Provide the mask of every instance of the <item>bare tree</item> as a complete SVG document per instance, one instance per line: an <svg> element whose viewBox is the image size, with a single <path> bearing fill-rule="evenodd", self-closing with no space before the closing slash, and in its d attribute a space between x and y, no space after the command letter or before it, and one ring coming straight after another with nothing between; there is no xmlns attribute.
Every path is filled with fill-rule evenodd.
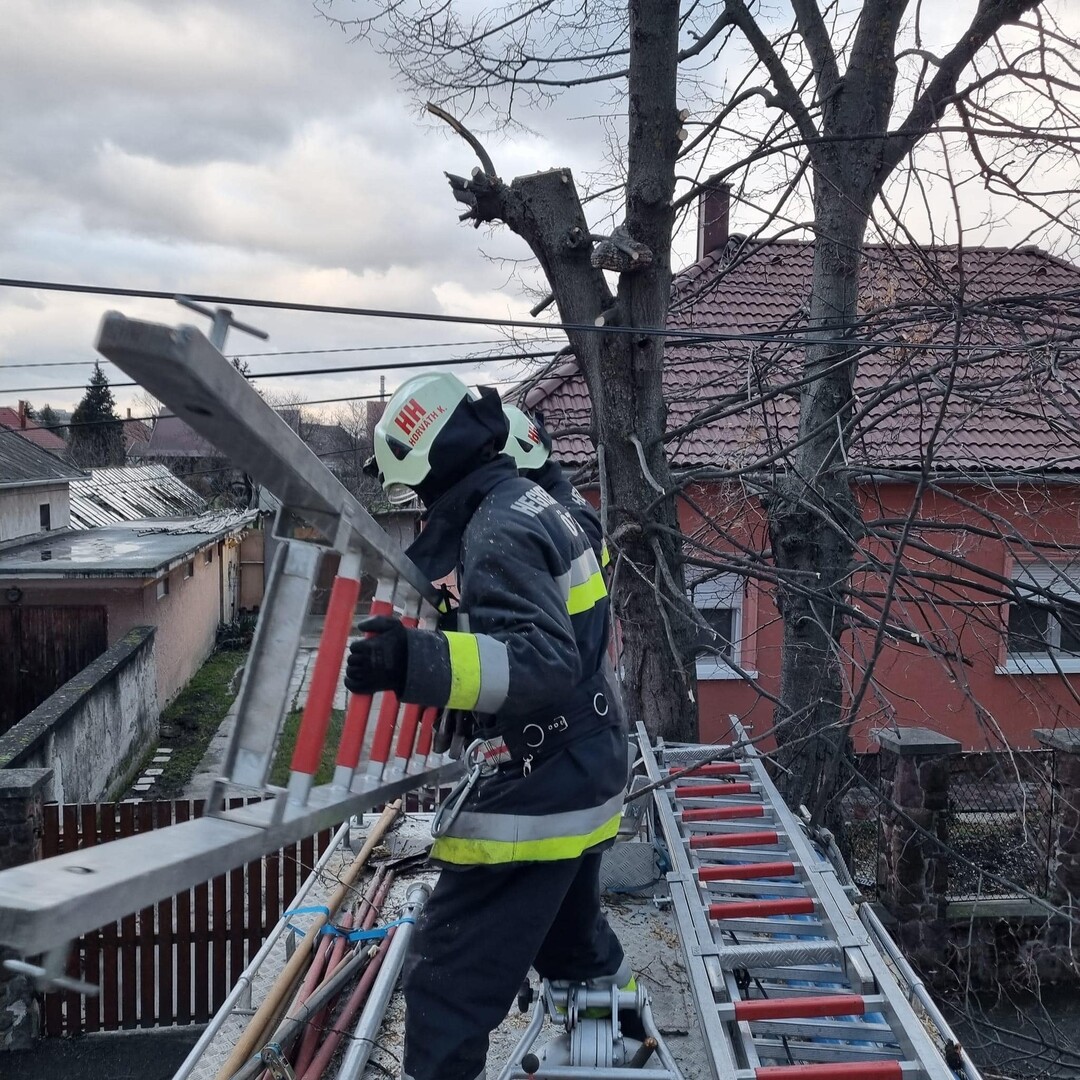
<svg viewBox="0 0 1080 1080"><path fill-rule="evenodd" d="M616 114L626 113L626 138L613 162L618 227L603 239L590 227L570 172L562 169L502 182L486 149L448 113L438 112L472 143L482 164L470 179L450 178L473 223L502 221L528 243L551 288L590 394L606 526L619 554L616 600L624 634L627 699L635 719L668 736L688 736L694 729L692 618L686 617L676 481L667 456L663 328L669 324L672 231L700 177L714 171L738 182L743 206L760 209L761 227L809 228L814 238L814 264L805 317L792 329L802 357L786 395L798 398L798 437L773 455L774 477L758 496L766 508L770 577L784 626L783 662L774 718L788 795L799 803L842 774L854 708L843 667L857 613L851 592L865 526L854 494L845 441L859 412L853 389L861 358L859 290L866 230L881 219L903 238L902 213L921 199L930 217L935 201L926 191L935 168L957 190L952 162L962 158L991 190L1027 202L1069 226L1072 206L1052 211L1053 192L1041 188L1039 161L1074 148L1075 47L1039 0L977 0L951 40L939 45L941 6L870 0L833 3L793 0L791 26L743 0L675 5L649 0L581 6L556 0L525 1L480 12L453 3L388 5L366 21L350 20L339 3L322 9L387 51L410 87L451 109L516 121L523 110L588 85L609 87ZM710 69L718 57L739 74L733 86L717 86ZM945 161L926 166L916 156L932 134ZM874 623L888 625L890 598ZM604 268L619 275L611 289Z"/></svg>

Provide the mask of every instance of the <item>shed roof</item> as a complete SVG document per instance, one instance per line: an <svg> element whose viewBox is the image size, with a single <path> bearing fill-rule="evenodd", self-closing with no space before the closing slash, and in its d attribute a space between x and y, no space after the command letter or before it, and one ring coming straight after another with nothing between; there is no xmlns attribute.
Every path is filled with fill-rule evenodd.
<svg viewBox="0 0 1080 1080"><path fill-rule="evenodd" d="M256 513L232 511L181 519L145 520L53 535L0 552L0 580L32 577L44 579L117 578L151 578L189 559L203 548L224 537L241 532L255 520Z"/></svg>
<svg viewBox="0 0 1080 1080"><path fill-rule="evenodd" d="M82 477L83 473L24 437L22 432L8 430L0 426L0 488L17 487L53 482L60 483Z"/></svg>
<svg viewBox="0 0 1080 1080"><path fill-rule="evenodd" d="M895 342L861 357L855 387L859 423L846 440L845 451L853 464L882 468L909 468L919 462L933 437L938 468L1052 472L1080 470L1080 401L1072 368L1078 350L1060 348L1080 338L1080 268L1037 249L867 246L861 281L859 338ZM668 326L717 335L759 335L759 340L668 341L664 377L672 462L678 467L741 468L786 450L797 440L800 404L796 393L777 393L777 388L800 378L815 244L780 239L752 244L734 236L726 248L711 254L676 276ZM543 409L551 429L589 426L589 392L573 358L528 392L526 405ZM591 462L594 450L586 435L557 436L556 453L570 464ZM962 293L965 319L956 323L957 296ZM961 347L953 357L945 348L955 336ZM875 400L882 387L893 387L886 400ZM680 430L695 421L706 421L694 431Z"/></svg>
<svg viewBox="0 0 1080 1080"><path fill-rule="evenodd" d="M86 477L73 482L70 489L70 507L71 527L84 530L120 522L198 514L206 508L205 500L175 476L162 463L126 467L92 469Z"/></svg>

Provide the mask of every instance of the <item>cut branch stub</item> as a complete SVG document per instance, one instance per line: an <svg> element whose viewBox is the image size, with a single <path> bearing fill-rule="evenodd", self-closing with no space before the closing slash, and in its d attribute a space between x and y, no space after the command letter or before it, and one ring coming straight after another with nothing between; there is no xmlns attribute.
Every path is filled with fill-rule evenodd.
<svg viewBox="0 0 1080 1080"><path fill-rule="evenodd" d="M627 272L643 269L653 262L653 254L649 247L631 237L625 226L621 225L615 228L610 237L601 239L591 254L591 263L594 267L619 272Z"/></svg>

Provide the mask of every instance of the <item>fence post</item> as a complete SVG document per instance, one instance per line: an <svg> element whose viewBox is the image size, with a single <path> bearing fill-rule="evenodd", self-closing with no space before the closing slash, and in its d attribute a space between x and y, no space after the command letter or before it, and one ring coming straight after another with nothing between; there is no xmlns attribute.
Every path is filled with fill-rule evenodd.
<svg viewBox="0 0 1080 1080"><path fill-rule="evenodd" d="M948 851L949 758L961 752L961 743L930 729L907 727L878 732L882 791L886 801L882 811L883 840L879 856L880 900L897 922L897 937L907 956L926 971L941 966L947 954Z"/></svg>
<svg viewBox="0 0 1080 1080"><path fill-rule="evenodd" d="M1075 728L1035 729L1034 734L1041 744L1054 752L1053 776L1047 856L1048 884L1047 899L1073 919L1080 917L1080 729ZM1080 945L1074 942L1075 926L1054 920L1060 927L1060 933L1048 935L1051 949L1074 977L1080 966Z"/></svg>
<svg viewBox="0 0 1080 1080"><path fill-rule="evenodd" d="M44 796L52 776L52 769L0 769L0 870L11 868L41 858ZM0 1051L27 1049L40 1034L41 1025L40 1010L31 985L24 975L10 975L0 964ZM0 948L0 961L15 955Z"/></svg>

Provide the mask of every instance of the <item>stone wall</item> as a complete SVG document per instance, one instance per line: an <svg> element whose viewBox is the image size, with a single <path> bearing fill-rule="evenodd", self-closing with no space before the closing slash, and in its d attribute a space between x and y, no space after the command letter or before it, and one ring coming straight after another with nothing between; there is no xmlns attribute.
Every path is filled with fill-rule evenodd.
<svg viewBox="0 0 1080 1080"><path fill-rule="evenodd" d="M7 769L51 768L53 775L44 794L47 801L67 803L105 801L122 789L132 768L156 736L159 713L153 627L144 626L133 629L24 718L0 738L0 778Z"/></svg>

